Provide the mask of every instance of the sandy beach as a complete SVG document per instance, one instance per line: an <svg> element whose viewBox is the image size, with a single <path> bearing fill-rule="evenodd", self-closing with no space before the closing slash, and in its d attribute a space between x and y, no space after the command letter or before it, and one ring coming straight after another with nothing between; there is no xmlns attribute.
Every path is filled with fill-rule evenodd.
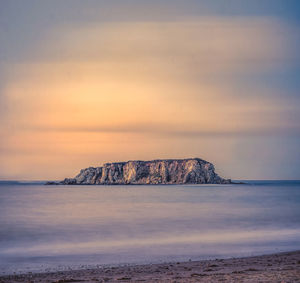
<svg viewBox="0 0 300 283"><path fill-rule="evenodd" d="M0 277L0 282L53 282L57 283L70 282L175 282L257 282L300 282L300 251L273 254L241 258L221 259L170 263L139 265L112 267L104 267L93 269L73 270L60 272L29 274L4 276Z"/></svg>

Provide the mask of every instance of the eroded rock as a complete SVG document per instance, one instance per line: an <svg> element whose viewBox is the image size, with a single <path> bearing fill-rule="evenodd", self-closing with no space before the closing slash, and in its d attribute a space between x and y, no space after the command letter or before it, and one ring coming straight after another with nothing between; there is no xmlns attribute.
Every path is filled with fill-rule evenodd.
<svg viewBox="0 0 300 283"><path fill-rule="evenodd" d="M56 184L71 185L85 185L106 184L110 185L123 184L230 184L232 180L221 178L215 171L213 164L199 158L194 158L190 159L173 159L144 161L134 161L111 163L107 163L100 167L91 167L81 170L79 174L74 178L67 178Z"/></svg>

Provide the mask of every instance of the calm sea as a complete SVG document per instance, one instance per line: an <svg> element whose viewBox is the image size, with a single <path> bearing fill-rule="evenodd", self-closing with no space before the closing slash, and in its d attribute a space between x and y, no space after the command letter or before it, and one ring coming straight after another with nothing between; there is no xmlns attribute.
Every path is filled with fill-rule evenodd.
<svg viewBox="0 0 300 283"><path fill-rule="evenodd" d="M0 182L0 274L59 270L131 263L140 263L234 257L300 249L300 181L248 181L249 185L214 185L98 186L46 186L35 183L19 184Z"/></svg>

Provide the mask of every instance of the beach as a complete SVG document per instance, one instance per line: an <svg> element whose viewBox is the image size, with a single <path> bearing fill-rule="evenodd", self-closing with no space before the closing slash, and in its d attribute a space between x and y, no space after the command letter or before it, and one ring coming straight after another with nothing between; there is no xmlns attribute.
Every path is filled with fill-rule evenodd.
<svg viewBox="0 0 300 283"><path fill-rule="evenodd" d="M31 282L54 282L58 283L69 282L300 282L300 251L289 252L241 258L219 259L198 261L178 262L169 263L138 265L132 265L113 267L101 267L93 269L72 270L59 272L39 273L33 273L17 275L9 275L0 277L0 283Z"/></svg>

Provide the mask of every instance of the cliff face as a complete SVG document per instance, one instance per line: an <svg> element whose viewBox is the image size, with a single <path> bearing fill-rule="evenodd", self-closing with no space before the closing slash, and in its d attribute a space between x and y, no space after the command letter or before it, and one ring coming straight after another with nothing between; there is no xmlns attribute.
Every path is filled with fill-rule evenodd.
<svg viewBox="0 0 300 283"><path fill-rule="evenodd" d="M61 182L52 184L76 185L87 184L91 185L98 184L179 184L227 184L231 183L231 179L224 179L220 177L215 173L213 164L198 158L192 158L194 159L170 160L137 161L120 162L116 163L107 163L100 167L91 167L81 170L79 174L74 178L67 178Z"/></svg>

